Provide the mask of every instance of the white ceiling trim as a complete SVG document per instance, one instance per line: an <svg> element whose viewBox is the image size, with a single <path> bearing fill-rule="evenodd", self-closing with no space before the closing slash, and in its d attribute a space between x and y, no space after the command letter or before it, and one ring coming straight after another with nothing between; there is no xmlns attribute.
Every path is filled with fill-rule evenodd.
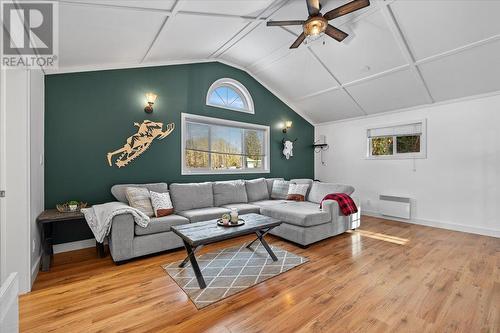
<svg viewBox="0 0 500 333"><path fill-rule="evenodd" d="M384 6L380 9L383 15L387 22L396 40L399 45L401 50L409 65L412 72L420 84L424 91L429 103L433 103L434 99L419 69L416 64L415 57L414 57L408 44L408 40L405 38L397 21L390 7L388 6Z"/></svg>
<svg viewBox="0 0 500 333"><path fill-rule="evenodd" d="M360 111L365 115L367 115L367 113L364 109L348 91L342 86L340 82L337 78L332 72L323 62L309 46L307 46L307 48L310 53L320 64L328 73L339 86L342 91L348 96Z"/></svg>
<svg viewBox="0 0 500 333"><path fill-rule="evenodd" d="M268 21L286 4L291 0L278 0L273 2L267 7L254 19L253 23L257 23L252 27L248 31L244 32L249 25L246 26L237 33L212 54L208 58L219 57L225 53L245 37L257 28L263 23ZM270 14L267 18L264 18L264 14L275 5L276 7Z"/></svg>
<svg viewBox="0 0 500 333"><path fill-rule="evenodd" d="M447 51L434 55L421 59L416 61L415 64L418 65L435 61L452 55L460 53L473 48L491 43L500 40L500 34L498 34L469 44Z"/></svg>
<svg viewBox="0 0 500 333"><path fill-rule="evenodd" d="M296 100L299 101L306 99L323 94L329 92L341 89L343 87L348 87L362 83L382 77L391 74L410 68L408 64L405 64L388 70L373 74L369 76L336 86L321 90L304 96Z"/></svg>
<svg viewBox="0 0 500 333"><path fill-rule="evenodd" d="M173 12L169 10L157 8L142 7L130 6L118 5L99 3L91 3L87 2L75 1L58 0L56 1L62 4L90 7L95 7L115 9L119 9L136 11L147 12L160 12L169 15Z"/></svg>
<svg viewBox="0 0 500 333"><path fill-rule="evenodd" d="M181 6L181 0L177 0L173 6L171 10L171 15L166 17L162 23L155 36L153 40L142 58L140 62L141 63L143 63L150 53L162 31L166 30L173 20L178 11L180 10Z"/></svg>
<svg viewBox="0 0 500 333"><path fill-rule="evenodd" d="M400 109L377 113L371 114L364 116L360 116L344 119L319 123L315 123L314 126L324 126L332 124L344 123L363 119L380 117L381 116L393 114L409 112L425 108L432 108L450 104L491 97L495 96L500 95L500 91L491 92L482 94L468 96L460 98L453 99L425 104Z"/></svg>

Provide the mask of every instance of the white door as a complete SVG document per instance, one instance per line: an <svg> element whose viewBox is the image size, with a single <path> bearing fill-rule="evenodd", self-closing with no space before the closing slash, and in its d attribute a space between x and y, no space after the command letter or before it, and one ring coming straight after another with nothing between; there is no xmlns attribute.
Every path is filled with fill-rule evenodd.
<svg viewBox="0 0 500 333"><path fill-rule="evenodd" d="M6 269L6 229L5 206L5 181L6 177L5 173L6 157L5 151L6 115L6 77L5 69L0 68L0 332L5 333L18 332L19 328L18 317L19 319L18 299L19 289L18 274L14 272L8 275Z"/></svg>

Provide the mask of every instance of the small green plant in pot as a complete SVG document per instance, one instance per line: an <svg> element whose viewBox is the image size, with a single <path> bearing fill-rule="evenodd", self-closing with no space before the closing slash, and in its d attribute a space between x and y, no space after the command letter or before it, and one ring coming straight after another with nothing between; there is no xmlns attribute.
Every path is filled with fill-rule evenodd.
<svg viewBox="0 0 500 333"><path fill-rule="evenodd" d="M226 225L228 225L230 220L230 215L228 214L223 214L221 219L223 224Z"/></svg>
<svg viewBox="0 0 500 333"><path fill-rule="evenodd" d="M70 210L71 211L76 211L78 209L79 203L78 201L72 200L68 202L68 206Z"/></svg>

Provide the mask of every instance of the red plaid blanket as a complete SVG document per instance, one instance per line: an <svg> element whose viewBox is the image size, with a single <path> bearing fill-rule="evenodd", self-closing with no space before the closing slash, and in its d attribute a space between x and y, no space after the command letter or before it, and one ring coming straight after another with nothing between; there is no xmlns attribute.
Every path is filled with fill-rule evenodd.
<svg viewBox="0 0 500 333"><path fill-rule="evenodd" d="M330 194L327 194L322 200L320 204L320 208L322 208L322 205L323 201L328 200L334 200L338 202L341 211L343 215L347 216L358 212L358 211L357 207L352 198L348 195L344 193L334 193Z"/></svg>

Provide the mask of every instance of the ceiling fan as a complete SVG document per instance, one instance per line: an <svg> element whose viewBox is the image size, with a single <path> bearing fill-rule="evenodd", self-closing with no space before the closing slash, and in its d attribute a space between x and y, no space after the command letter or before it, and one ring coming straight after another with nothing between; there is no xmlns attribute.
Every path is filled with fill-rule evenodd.
<svg viewBox="0 0 500 333"><path fill-rule="evenodd" d="M342 16L371 5L369 0L354 0L344 5L329 11L323 15L320 13L321 5L318 0L306 0L309 15L308 19L304 21L300 20L278 21L268 21L266 26L278 26L303 25L303 31L289 48L291 49L296 48L309 36L316 36L324 33L340 42L346 38L348 34L341 30L329 24L328 21Z"/></svg>

